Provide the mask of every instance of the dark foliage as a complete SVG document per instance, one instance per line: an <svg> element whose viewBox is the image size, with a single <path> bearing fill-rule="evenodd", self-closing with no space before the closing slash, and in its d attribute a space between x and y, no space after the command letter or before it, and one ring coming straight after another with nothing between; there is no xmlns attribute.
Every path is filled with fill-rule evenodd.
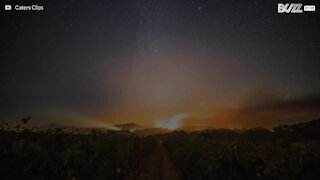
<svg viewBox="0 0 320 180"><path fill-rule="evenodd" d="M1 179L45 179L47 180L54 179L117 179L134 178L142 163L154 148L156 141L151 137L142 138L138 136L126 136L111 132L109 133L101 133L94 131L89 134L82 134L74 132L68 134L59 128L53 128L40 132L34 132L29 129L22 127L11 129L6 129L3 125L0 131L0 165Z"/></svg>
<svg viewBox="0 0 320 180"><path fill-rule="evenodd" d="M309 122L276 127L273 131L261 128L242 131L225 131L217 130L205 132L191 133L177 132L163 136L166 147L174 161L180 170L180 173L183 179L211 179L215 180L228 179L262 179L267 180L274 179L281 180L320 179L320 120L314 120Z"/></svg>
<svg viewBox="0 0 320 180"><path fill-rule="evenodd" d="M276 127L272 130L261 128L237 131L229 130L216 130L188 133L181 131L155 136L138 136L133 133L129 135L111 131L103 132L95 130L90 133L81 133L77 130L67 132L63 129L53 127L43 131L36 131L25 126L30 118L24 118L22 123L12 128L5 122L0 123L0 167L1 179L132 179L136 178L142 165L156 146L158 140L161 139L178 169L182 179L212 179L247 180L251 179L276 180L320 179L320 119L292 125L284 125Z"/></svg>

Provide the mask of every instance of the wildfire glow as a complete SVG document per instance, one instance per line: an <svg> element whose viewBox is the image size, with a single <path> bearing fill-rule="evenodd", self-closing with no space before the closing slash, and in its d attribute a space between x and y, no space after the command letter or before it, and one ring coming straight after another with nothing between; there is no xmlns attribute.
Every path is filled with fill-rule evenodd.
<svg viewBox="0 0 320 180"><path fill-rule="evenodd" d="M180 113L182 114L177 114L167 119L162 119L156 120L155 125L156 127L160 128L164 128L172 130L174 130L180 127L180 122L183 120L187 119L190 115L187 113Z"/></svg>

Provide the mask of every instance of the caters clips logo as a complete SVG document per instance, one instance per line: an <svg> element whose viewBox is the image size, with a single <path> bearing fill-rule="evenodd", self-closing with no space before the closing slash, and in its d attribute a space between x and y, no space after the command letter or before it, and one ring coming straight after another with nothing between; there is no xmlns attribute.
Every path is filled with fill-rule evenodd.
<svg viewBox="0 0 320 180"><path fill-rule="evenodd" d="M304 5L301 3L278 3L278 13L303 13L305 11L315 11L316 9L315 10L315 5Z"/></svg>

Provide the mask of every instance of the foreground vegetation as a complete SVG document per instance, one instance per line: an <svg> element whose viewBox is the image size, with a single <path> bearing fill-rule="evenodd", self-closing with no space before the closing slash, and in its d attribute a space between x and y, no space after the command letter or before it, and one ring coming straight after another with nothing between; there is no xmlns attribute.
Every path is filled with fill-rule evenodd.
<svg viewBox="0 0 320 180"><path fill-rule="evenodd" d="M256 179L261 179L270 180L275 179L279 180L310 179L320 179L320 120L315 120L310 122L298 124L290 126L281 126L274 128L272 132L267 129L255 129L244 131L218 130L212 131L193 133L176 132L165 136L166 147L175 163L179 167L182 179Z"/></svg>
<svg viewBox="0 0 320 180"><path fill-rule="evenodd" d="M182 131L153 136L138 136L133 133L127 134L109 131L104 133L95 130L89 133L80 133L76 131L67 132L62 129L53 127L42 131L35 131L19 125L13 128L8 128L7 124L3 122L0 126L0 167L1 179L136 179L141 166L155 149L160 138L179 172L181 179L269 179L291 179L320 179L320 120L315 120L310 122L287 126L278 126L271 131L267 129L236 130L216 130L187 133Z"/></svg>
<svg viewBox="0 0 320 180"><path fill-rule="evenodd" d="M0 130L0 167L1 179L87 179L126 179L124 178L134 179L139 168L142 163L154 149L156 141L151 137L142 138L137 136L131 136L119 135L113 132L103 133L93 131L88 134L83 134L75 132L71 132L67 133L58 128L53 128L40 132L34 132L28 129L24 129L12 131L4 130Z"/></svg>

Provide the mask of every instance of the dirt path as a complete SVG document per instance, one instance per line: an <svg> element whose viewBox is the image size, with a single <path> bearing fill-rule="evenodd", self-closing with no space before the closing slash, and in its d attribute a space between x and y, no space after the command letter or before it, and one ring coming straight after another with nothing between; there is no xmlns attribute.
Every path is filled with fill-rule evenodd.
<svg viewBox="0 0 320 180"><path fill-rule="evenodd" d="M163 146L161 141L155 150L151 155L142 168L142 169L138 177L138 180L178 180L180 179L177 172L175 167L168 154L166 150Z"/></svg>

